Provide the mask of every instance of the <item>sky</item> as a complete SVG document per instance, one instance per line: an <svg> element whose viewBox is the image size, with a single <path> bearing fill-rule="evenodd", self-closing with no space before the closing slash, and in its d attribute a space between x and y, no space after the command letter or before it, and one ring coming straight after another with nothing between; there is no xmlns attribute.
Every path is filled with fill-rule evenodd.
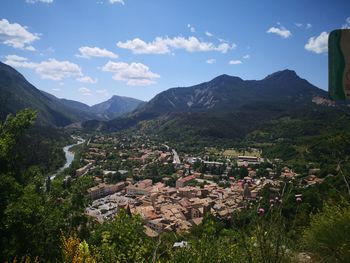
<svg viewBox="0 0 350 263"><path fill-rule="evenodd" d="M126 96L148 101L160 92L173 87L185 87L208 81L221 74L227 74L247 79L261 79L274 72L285 69L295 70L298 75L318 87L326 90L328 86L328 35L333 29L350 28L350 1L329 0L296 0L292 1L268 0L133 0L0 0L0 60L18 70L34 86L58 97L76 100L91 105L104 101L114 95Z"/></svg>

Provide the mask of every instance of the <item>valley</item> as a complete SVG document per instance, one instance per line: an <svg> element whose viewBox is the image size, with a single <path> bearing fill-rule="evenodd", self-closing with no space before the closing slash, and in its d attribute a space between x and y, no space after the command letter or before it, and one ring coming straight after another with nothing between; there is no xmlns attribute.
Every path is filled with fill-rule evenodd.
<svg viewBox="0 0 350 263"><path fill-rule="evenodd" d="M54 172L54 174L50 176L50 180L53 180L56 176L58 174L64 170L65 169L69 167L74 159L74 153L69 150L74 146L76 146L85 142L85 140L81 138L72 137L73 139L77 139L78 141L77 143L71 144L63 147L63 153L64 151L66 161L63 166L58 169L58 170Z"/></svg>
<svg viewBox="0 0 350 263"><path fill-rule="evenodd" d="M190 154L183 152L178 156L175 149L137 133L111 135L96 135L90 138L89 143L81 154L80 168L75 171L73 176L66 176L64 180L69 181L76 180L80 177L92 177L96 185L86 190L88 197L92 200L92 204L85 209L86 215L101 223L107 220L111 220L121 209L125 210L130 216L141 215L146 234L152 237L158 236L163 232L175 231L179 233L187 232L194 226L200 224L205 216L211 215L220 219L230 221L233 213L244 210L259 199L262 193L262 189L272 187L278 188L289 182L297 180L295 187L301 191L305 188L324 181L313 173L319 173L317 165L308 169L305 174L297 174L280 159L269 159L260 157L261 149L246 149L242 151L225 149L205 148L196 153ZM271 199L283 197L276 193Z"/></svg>
<svg viewBox="0 0 350 263"><path fill-rule="evenodd" d="M3 252L6 257L32 255L39 255L43 259L60 258L60 253L67 253L72 243L91 247L84 256L107 262L110 255L114 258L127 257L133 262L138 255L145 261L154 256L162 260L176 262L183 257L192 258L191 253L210 251L217 258L228 260L233 256L243 260L252 250L255 258L262 258L261 252L254 250L255 244L247 240L247 235L257 240L267 233L271 241L259 239L259 246L268 246L280 252L268 257L297 258L301 256L314 259L307 246L298 247L290 243L293 238L305 242L304 233L310 233L315 214L321 216L320 209L331 200L339 202L347 197L347 174L350 168L347 161L350 154L350 111L347 103L329 102L324 91L317 88L290 70L282 70L257 81L222 75L196 86L165 90L146 103L130 100L127 108L117 95L105 102L91 107L42 93L22 78L12 78L12 85L31 93L35 102L16 106L23 108L18 111L10 111L10 104L2 105L13 115L2 119L2 143L5 154L1 155L3 201L1 215L5 223L0 229L5 237L3 245L9 242L15 245ZM17 75L14 69L6 68L5 74ZM133 247L142 249L128 254ZM109 241L107 234L115 236ZM35 223L23 225L28 220ZM288 246L289 253L281 247ZM1 88L7 90L5 83ZM48 231L51 238L46 239Z"/></svg>
<svg viewBox="0 0 350 263"><path fill-rule="evenodd" d="M349 90L350 18L350 0L321 1L309 0L280 1L106 0L89 1L85 0L2 0L0 4L0 263L278 263L349 263L350 256L350 101L343 95Z"/></svg>

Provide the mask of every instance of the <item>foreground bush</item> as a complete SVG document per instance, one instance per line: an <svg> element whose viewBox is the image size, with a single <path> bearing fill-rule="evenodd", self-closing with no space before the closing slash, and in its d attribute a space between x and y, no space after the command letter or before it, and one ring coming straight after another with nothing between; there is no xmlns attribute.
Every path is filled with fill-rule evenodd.
<svg viewBox="0 0 350 263"><path fill-rule="evenodd" d="M350 204L344 201L337 204L326 204L322 212L312 216L310 227L304 231L304 242L306 249L313 253L323 262L349 262L350 256Z"/></svg>

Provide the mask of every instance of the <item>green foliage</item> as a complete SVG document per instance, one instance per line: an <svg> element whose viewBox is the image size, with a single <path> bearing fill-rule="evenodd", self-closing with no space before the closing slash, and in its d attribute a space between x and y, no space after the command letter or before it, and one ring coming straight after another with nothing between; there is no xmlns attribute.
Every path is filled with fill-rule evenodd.
<svg viewBox="0 0 350 263"><path fill-rule="evenodd" d="M239 175L242 180L243 178L248 176L249 173L248 172L247 168L243 166L241 168L240 166Z"/></svg>
<svg viewBox="0 0 350 263"><path fill-rule="evenodd" d="M181 248L169 248L168 254L169 258L168 262L234 262L242 262L242 258L240 257L235 237L232 233L226 235L224 225L211 216L206 216L203 220L201 224L193 228L190 234L186 238L188 240L188 246Z"/></svg>
<svg viewBox="0 0 350 263"><path fill-rule="evenodd" d="M65 157L62 148L68 144L73 143L72 138L63 130L53 128L49 127L41 128L34 126L27 130L18 140L14 149L16 156L16 163L18 171L23 171L28 167L33 165L40 166L41 169L46 172L53 172L63 165L65 161Z"/></svg>
<svg viewBox="0 0 350 263"><path fill-rule="evenodd" d="M222 223L211 217L206 217L200 225L192 229L191 233L182 238L188 241L188 245L181 248L174 248L168 247L164 257L159 258L169 262L247 262L254 263L263 262L267 263L286 262L291 262L293 255L291 248L291 243L286 234L286 229L279 209L271 210L267 214L259 216L255 213L254 215L249 211L244 212L239 214L249 215L249 225L244 218L245 223L237 228L233 229L229 228Z"/></svg>
<svg viewBox="0 0 350 263"><path fill-rule="evenodd" d="M97 262L94 256L92 256L92 252L91 252L88 244L85 240L83 241L80 240L76 233L74 233L70 236L66 238L63 234L61 238L61 243L63 258L64 262L71 263L93 263Z"/></svg>
<svg viewBox="0 0 350 263"><path fill-rule="evenodd" d="M174 166L171 164L151 163L147 165L144 172L144 177L147 178L152 179L152 180L154 183L159 182L163 179L162 178L173 174L175 171Z"/></svg>
<svg viewBox="0 0 350 263"><path fill-rule="evenodd" d="M64 220L57 220L65 217L63 207L59 207L55 204L43 194L43 185L44 183L40 174L33 174L34 178L33 182L24 187L23 191L19 197L8 204L5 210L3 219L5 228L4 230L7 234L3 236L4 240L7 244L2 251L4 258L12 258L15 256L38 256L42 259L54 258L59 256L57 247L58 241L59 229L64 227Z"/></svg>
<svg viewBox="0 0 350 263"><path fill-rule="evenodd" d="M248 237L243 239L242 241L244 245L247 258L251 258L253 262L274 263L281 262L290 262L291 255L291 251L290 247L291 243L287 237L287 233L285 225L285 222L278 209L270 209L268 214L260 216L253 225L252 234L249 241ZM241 234L244 236L245 233Z"/></svg>
<svg viewBox="0 0 350 263"><path fill-rule="evenodd" d="M215 240L208 238L202 238L189 243L189 247L185 248L179 248L175 249L171 252L169 262L192 262L201 263L224 262L244 262L242 258L239 254L238 247L234 242L234 238L226 237L221 237Z"/></svg>
<svg viewBox="0 0 350 263"><path fill-rule="evenodd" d="M112 222L105 223L97 229L93 237L93 244L95 245L100 256L99 260L105 262L149 262L150 258L151 258L152 244L151 240L147 238L143 231L145 231L140 217L136 216L131 217L122 210L120 210Z"/></svg>
<svg viewBox="0 0 350 263"><path fill-rule="evenodd" d="M63 164L64 160L64 154L61 148L70 141L70 136L62 131L48 127L45 128L31 127L36 118L36 112L30 109L25 109L25 110L18 112L15 116L9 115L4 123L0 123L0 173L2 172L11 171L11 173L15 174L17 180L22 184L26 184L26 178L21 178L20 174L24 172L29 166L39 166L44 171L50 172L55 170Z"/></svg>
<svg viewBox="0 0 350 263"><path fill-rule="evenodd" d="M10 114L5 122L0 124L0 160L1 164L0 171L0 261L13 260L17 258L28 260L32 258L46 262L60 258L59 239L61 230L68 231L79 226L83 231L85 222L83 212L86 200L84 195L86 188L91 186L91 178L86 182L78 180L72 184L71 193L67 192L61 187L62 183L57 180L51 183L46 182L47 176L44 172L53 169L55 165L51 166L46 160L52 158L60 161L62 157L55 157L53 150L60 149L66 142L66 136L59 136L59 142L52 144L53 140L57 139L57 132L53 132L50 136L43 132L37 133L35 129L28 132L28 128L34 121L36 113L28 109L17 113L15 117ZM32 136L30 141L39 143L35 149L31 148L35 145L27 140ZM43 144L51 145L47 149L41 148Z"/></svg>
<svg viewBox="0 0 350 263"><path fill-rule="evenodd" d="M312 216L310 228L306 229L304 233L303 240L306 248L311 252L318 256L319 260L323 262L348 262L350 255L350 206L349 202L343 200L342 202L336 203L328 203L324 206L323 211Z"/></svg>
<svg viewBox="0 0 350 263"><path fill-rule="evenodd" d="M14 170L16 164L13 161L13 151L17 141L19 138L28 127L34 123L36 117L36 113L33 110L27 109L19 112L14 116L10 114L4 123L0 123L0 173L5 172L9 170Z"/></svg>

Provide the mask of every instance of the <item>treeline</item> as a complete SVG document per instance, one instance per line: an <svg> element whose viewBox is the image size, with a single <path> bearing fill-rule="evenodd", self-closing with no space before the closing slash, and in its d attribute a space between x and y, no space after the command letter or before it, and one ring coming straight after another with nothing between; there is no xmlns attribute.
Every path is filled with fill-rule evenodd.
<svg viewBox="0 0 350 263"><path fill-rule="evenodd" d="M66 145L73 143L73 139L65 132L63 130L51 127L42 127L34 126L26 130L24 134L19 138L14 150L18 159L18 168L22 170L29 166L36 165L40 166L41 169L46 172L50 172L54 171L63 165L65 161L65 157L62 148Z"/></svg>
<svg viewBox="0 0 350 263"><path fill-rule="evenodd" d="M339 163L348 168L349 166L346 160L350 154L350 115L341 111L329 111L328 109L318 108L317 109L304 115L306 116L297 118L295 116L281 119L271 122L271 126L266 126L260 130L253 133L247 136L246 140L251 143L264 143L269 142L271 145L263 147L263 156L270 158L280 158L295 167L298 167L298 172L305 173L310 166L316 165L320 170L320 175L324 177L330 174L337 174L336 169Z"/></svg>
<svg viewBox="0 0 350 263"><path fill-rule="evenodd" d="M282 110L279 106L279 102L272 102L268 104L260 103L247 105L234 112L217 112L205 113L201 112L193 113L182 113L174 114L157 119L144 122L138 125L140 129L156 140L163 141L169 141L170 145L175 148L180 152L185 152L190 154L198 152L205 147L241 148L255 146L258 148L265 148L267 156L281 158L287 160L294 159L298 154L301 160L303 157L302 147L294 147L300 145L301 146L319 142L325 137L338 133L347 133L350 129L350 113L348 107L340 105L333 107L313 104L299 105L296 107L290 102L286 102Z"/></svg>

